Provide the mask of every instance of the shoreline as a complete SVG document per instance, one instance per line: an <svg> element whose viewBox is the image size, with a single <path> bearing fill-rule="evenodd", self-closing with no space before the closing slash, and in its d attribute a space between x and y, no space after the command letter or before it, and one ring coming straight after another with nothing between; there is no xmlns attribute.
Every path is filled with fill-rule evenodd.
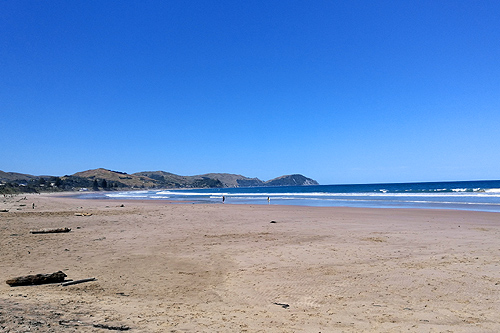
<svg viewBox="0 0 500 333"><path fill-rule="evenodd" d="M139 199L152 200L166 200L180 203L185 202L199 204L214 204L221 203L224 197L226 204L273 205L306 206L311 207L351 207L374 208L387 208L406 209L410 208L423 209L437 209L473 211L500 212L500 194L492 189L486 192L470 191L463 189L451 189L447 192L442 193L443 189L432 189L428 192L407 192L408 189L400 188L395 192L380 191L370 192L333 192L323 191L325 187L318 186L318 191L302 191L302 187L294 187L298 191L278 188L269 191L265 188L245 188L211 189L153 190L118 192L96 192L85 194L81 194L82 198L95 199L108 199L115 198L121 200L135 200ZM369 189L363 186L363 190Z"/></svg>
<svg viewBox="0 0 500 333"><path fill-rule="evenodd" d="M263 203L242 203L226 201L227 202L212 202L210 203L185 200L152 199L122 198L114 198L110 197L102 198L80 198L76 195L71 195L69 192L68 195L62 195L61 198L80 200L102 201L102 203L111 202L118 202L122 203L131 202L137 202L145 204L149 203L161 205L163 204L184 205L224 205L247 206L252 206L259 207L264 206L287 207L296 208L303 207L313 209L332 209L361 210L365 209L370 210L382 210L411 211L427 211L431 212L440 211L468 212L487 213L500 214L498 211L475 210L469 209L447 208L422 208L414 207L416 208L408 207L372 207L350 206L314 206L286 204L273 203L269 204L265 202Z"/></svg>
<svg viewBox="0 0 500 333"><path fill-rule="evenodd" d="M173 204L155 200L92 200L44 194L27 196L27 200L13 201L14 210L0 214L1 270L0 298L2 326L5 331L36 330L58 332L78 331L95 332L93 324L130 327L135 332L191 331L196 332L277 332L320 331L369 332L412 331L496 332L500 330L500 324L496 319L500 306L498 264L500 230L499 213L452 210L290 206L286 205L192 204ZM60 270L74 280L96 277L96 281L65 287L56 284L33 286L10 287L4 282L9 278L30 274L56 272ZM29 229L68 227L73 231L63 234L31 235ZM76 216L84 211L90 216Z"/></svg>
<svg viewBox="0 0 500 333"><path fill-rule="evenodd" d="M53 192L62 196L68 195L93 200L99 199L112 200L156 200L173 203L204 204L215 204L223 202L230 204L267 205L265 204L296 206L321 207L350 207L394 209L438 209L470 211L500 212L500 180L491 180L487 181L465 181L410 183L364 184L300 186L225 188L188 188L122 189L118 191L89 191Z"/></svg>
<svg viewBox="0 0 500 333"><path fill-rule="evenodd" d="M372 210L405 211L411 212L414 211L426 211L429 213L442 211L443 212L450 212L465 213L469 212L474 213L483 213L500 214L500 212L493 211L465 209L447 208L412 208L404 207L400 208L396 207L365 207L343 206L309 206L303 205L281 204L271 203L273 204L261 203L234 203L226 201L225 203L219 202L214 202L210 203L182 200L152 199L122 198L80 198L76 195L72 195L72 192L62 192L63 194L59 193L52 193L30 194L26 195L26 197L31 196L41 196L65 198L75 200L99 202L103 205L110 202L114 202L124 204L128 202L131 203L135 202L143 204L162 205L205 205L210 206L215 205L246 206L259 207L266 206L298 208L321 209L350 210Z"/></svg>

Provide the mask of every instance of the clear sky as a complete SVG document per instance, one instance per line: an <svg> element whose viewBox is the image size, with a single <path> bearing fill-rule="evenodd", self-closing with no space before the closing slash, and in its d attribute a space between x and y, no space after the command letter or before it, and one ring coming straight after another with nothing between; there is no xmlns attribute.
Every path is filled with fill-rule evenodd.
<svg viewBox="0 0 500 333"><path fill-rule="evenodd" d="M500 1L437 1L220 1L28 1L0 1L0 170L42 175L63 175L100 167L129 173L160 170L186 175L219 172L235 173L266 180L285 174L299 173L318 180L321 184L500 179Z"/></svg>

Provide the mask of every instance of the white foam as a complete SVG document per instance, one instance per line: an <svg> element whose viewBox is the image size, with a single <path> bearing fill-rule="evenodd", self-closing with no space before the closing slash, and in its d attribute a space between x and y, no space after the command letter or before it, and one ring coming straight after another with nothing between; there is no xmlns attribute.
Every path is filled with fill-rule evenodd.
<svg viewBox="0 0 500 333"><path fill-rule="evenodd" d="M224 196L229 199L240 200L265 200L268 196L274 200L300 200L319 201L323 200L332 202L335 201L375 201L380 202L384 201L405 202L417 202L453 203L457 204L465 202L476 202L481 201L485 204L497 204L494 202L499 202L500 194L500 188L488 189L487 190L475 189L473 192L464 188L457 188L449 192L441 192L446 189L437 189L432 192L408 192L390 193L387 189L382 189L376 192L352 193L327 193L323 192L281 193L258 193L246 192L242 193L218 192L206 192L194 190L172 190L150 191L140 191L112 193L106 193L106 197L115 198L144 199L144 198L157 199L185 199L198 197L216 200L220 200ZM488 203L484 202L486 199Z"/></svg>
<svg viewBox="0 0 500 333"><path fill-rule="evenodd" d="M150 196L148 195L139 194L121 193L118 193L114 194L105 194L105 196L109 197L126 198L147 198Z"/></svg>
<svg viewBox="0 0 500 333"><path fill-rule="evenodd" d="M394 197L432 197L436 198L443 197L479 197L483 196L492 197L500 197L500 189L490 189L483 192L479 191L473 192L467 192L467 189L453 189L452 192L420 192L416 193L410 192L391 193L385 190L381 192L347 193L336 193L314 192L290 193L232 193L210 192L171 191L161 191L155 193L156 197L166 196L170 197L174 196L178 197L203 196L213 198L222 198L222 196L237 198L264 198L268 197L277 198L310 198L315 197L324 198L333 197L331 198L342 197L379 197L383 198ZM108 196L127 197L149 197L149 195L144 195L134 194L130 192L115 194L108 194Z"/></svg>

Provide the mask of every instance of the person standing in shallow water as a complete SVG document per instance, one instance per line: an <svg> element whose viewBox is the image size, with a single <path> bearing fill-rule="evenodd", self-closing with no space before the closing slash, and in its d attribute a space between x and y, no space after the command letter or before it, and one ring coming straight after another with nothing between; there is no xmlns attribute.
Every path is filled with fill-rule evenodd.
<svg viewBox="0 0 500 333"><path fill-rule="evenodd" d="M225 196L223 196L222 198L222 202L224 205L225 200Z"/></svg>
<svg viewBox="0 0 500 333"><path fill-rule="evenodd" d="M270 197L268 195L267 199L269 205L270 203Z"/></svg>

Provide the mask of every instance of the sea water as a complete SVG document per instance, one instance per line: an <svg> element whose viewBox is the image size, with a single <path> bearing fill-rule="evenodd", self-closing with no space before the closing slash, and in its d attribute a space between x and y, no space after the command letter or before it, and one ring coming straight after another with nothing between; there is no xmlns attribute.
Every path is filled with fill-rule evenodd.
<svg viewBox="0 0 500 333"><path fill-rule="evenodd" d="M273 187L227 188L193 189L173 189L115 192L100 192L81 195L86 198L166 200L182 203L219 203L232 204L272 204L287 205L353 207L451 209L500 212L500 180L480 181L436 182L414 183L362 184L340 185L287 186Z"/></svg>

